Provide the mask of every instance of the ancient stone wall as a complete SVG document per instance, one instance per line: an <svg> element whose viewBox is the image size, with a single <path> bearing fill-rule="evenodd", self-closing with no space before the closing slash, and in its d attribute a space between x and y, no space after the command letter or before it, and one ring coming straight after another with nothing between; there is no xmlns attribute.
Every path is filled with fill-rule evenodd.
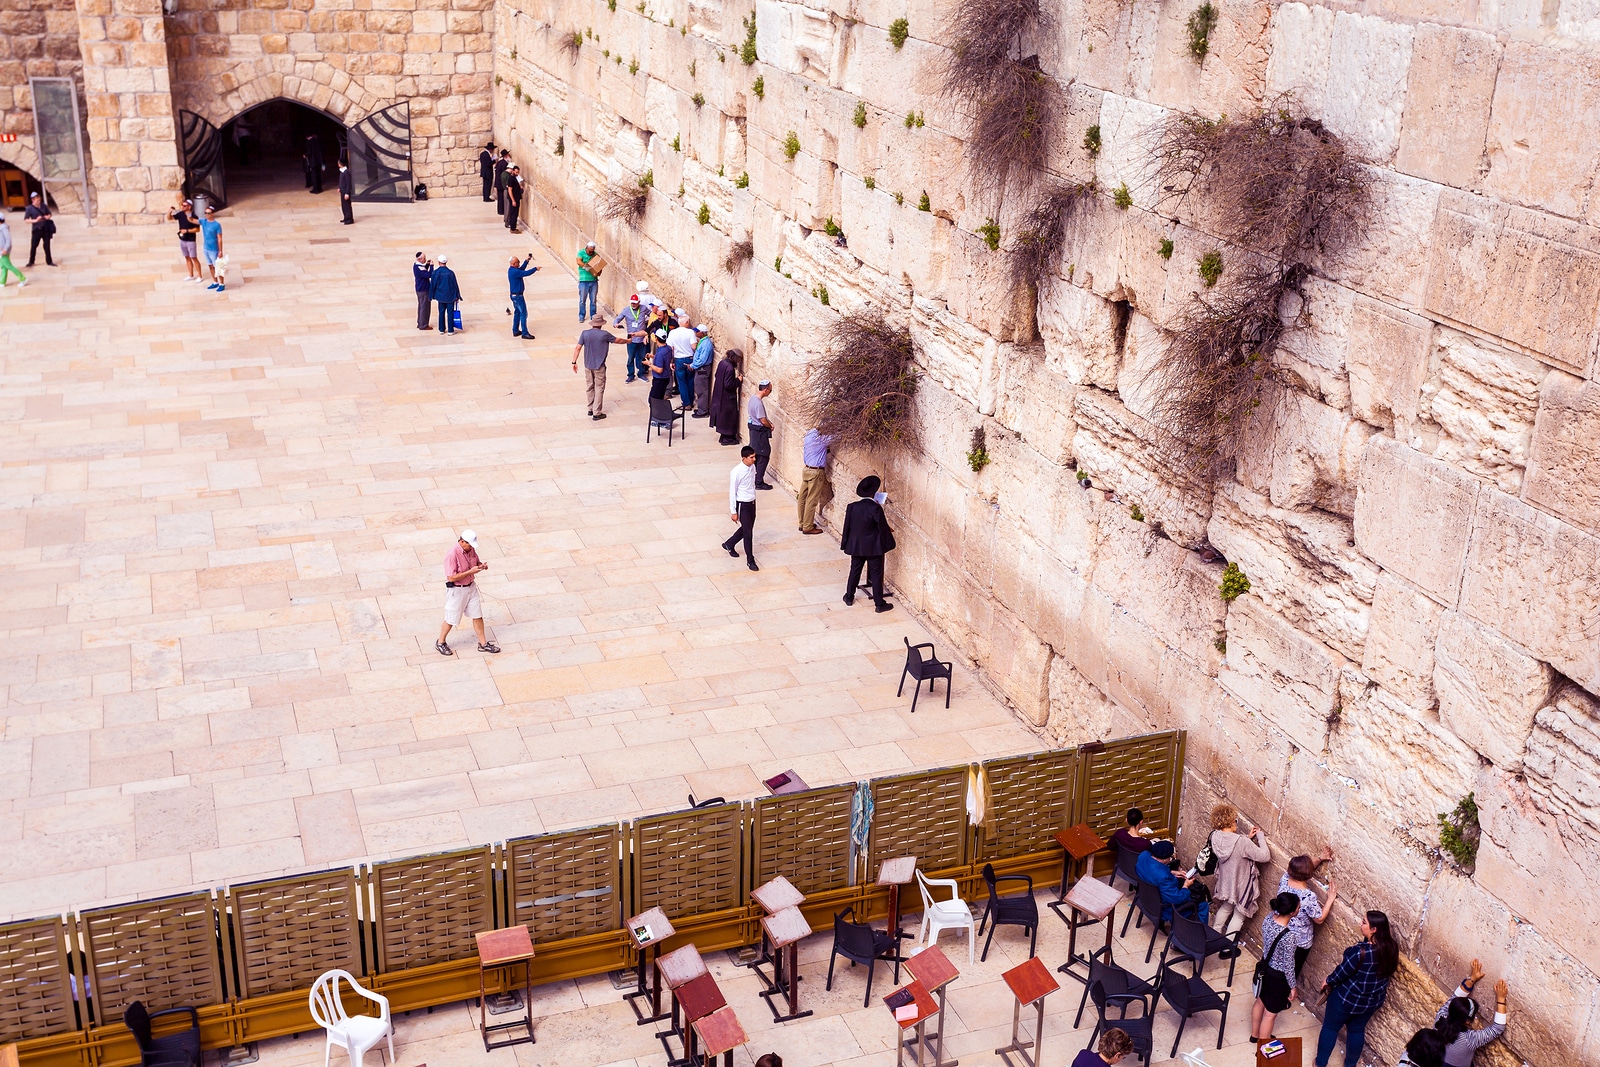
<svg viewBox="0 0 1600 1067"><path fill-rule="evenodd" d="M1065 743L1146 726L1190 730L1183 852L1193 854L1207 805L1225 796L1268 830L1278 859L1332 843L1342 902L1307 968L1320 977L1355 936L1353 908L1384 907L1403 939L1409 964L1371 1035L1389 1062L1476 955L1511 983L1515 1013L1508 1041L1484 1056L1493 1063L1600 1064L1600 930L1581 884L1600 863L1600 403L1594 362L1600 287L1600 11L1591 2L1325 5L1221 0L1203 63L1187 47L1194 2L1068 0L1052 6L1055 30L1028 44L1067 101L1052 170L1100 190L1071 228L1055 285L1042 302L1008 282L1005 247L1017 206L979 203L963 175L967 121L933 91L946 5L903 1L508 0L497 10L495 126L532 179L534 226L562 251L593 235L611 262L601 297L615 307L638 278L690 309L776 381L778 475L797 483L802 430L786 413L832 317L869 303L912 330L925 374L917 400L925 453L911 462L839 456L833 482L842 488L870 468L885 474L901 545L890 571L902 598L929 614L1040 732ZM1370 160L1376 216L1355 244L1317 264L1273 360L1285 381L1235 474L1219 485L1178 477L1155 442L1144 379L1200 285L1196 261L1220 240L1192 215L1158 211L1147 171L1151 131L1172 111L1242 116L1287 94ZM1437 816L1472 792L1480 806L1484 840L1472 873L1440 854ZM637 227L600 220L598 194L649 173L654 183ZM1228 604L1217 593L1225 561L1247 573L1252 590ZM972 429L983 426L993 463L975 475L965 461ZM755 258L729 273L723 257L747 237ZM997 252L980 235L991 214L1003 233ZM752 13L758 62L740 61ZM1126 182L1133 202L1121 211L1108 194ZM897 48L888 30L902 16L910 36ZM1083 147L1089 127L1099 127L1101 152Z"/></svg>
<svg viewBox="0 0 1600 1067"><path fill-rule="evenodd" d="M38 177L39 173L29 82L30 77L73 77L79 96L83 99L82 58L78 40L78 15L72 0L0 0L0 133L16 134L19 140L0 146L0 157ZM52 184L50 194L65 210L77 210L80 193L74 188Z"/></svg>

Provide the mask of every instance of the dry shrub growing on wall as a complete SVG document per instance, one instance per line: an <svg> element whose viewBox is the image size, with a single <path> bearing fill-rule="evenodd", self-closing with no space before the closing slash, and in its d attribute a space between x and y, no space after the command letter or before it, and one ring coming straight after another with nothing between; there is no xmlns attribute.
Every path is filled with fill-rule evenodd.
<svg viewBox="0 0 1600 1067"><path fill-rule="evenodd" d="M1252 264L1229 270L1213 296L1196 297L1179 316L1167 352L1147 373L1147 387L1156 400L1153 418L1173 464L1190 476L1217 477L1226 473L1249 435L1253 413L1279 384L1269 357L1287 326L1279 312L1286 294L1298 292L1317 259L1350 242L1371 221L1370 177L1358 156L1317 121L1295 115L1286 99L1252 116L1211 121L1192 116L1173 116L1162 129L1155 148L1154 172L1164 200L1176 210L1188 206L1198 225L1257 255Z"/></svg>
<svg viewBox="0 0 1600 1067"><path fill-rule="evenodd" d="M723 262L723 269L730 275L737 275L745 263L753 260L753 241L749 238L731 244Z"/></svg>
<svg viewBox="0 0 1600 1067"><path fill-rule="evenodd" d="M828 333L824 353L808 366L805 391L799 405L802 415L823 433L833 436L836 447L887 454L915 452L919 444L912 410L919 376L914 363L915 348L908 329L890 324L877 309L864 308L839 317Z"/></svg>
<svg viewBox="0 0 1600 1067"><path fill-rule="evenodd" d="M600 195L599 209L602 217L634 225L642 216L648 204L648 188L638 180L611 182Z"/></svg>
<svg viewBox="0 0 1600 1067"><path fill-rule="evenodd" d="M1088 183L1051 183L1026 214L1012 240L1009 262L1013 284L1019 287L1032 286L1042 298L1059 277L1057 270L1069 226L1079 208L1085 205L1096 189L1092 181Z"/></svg>

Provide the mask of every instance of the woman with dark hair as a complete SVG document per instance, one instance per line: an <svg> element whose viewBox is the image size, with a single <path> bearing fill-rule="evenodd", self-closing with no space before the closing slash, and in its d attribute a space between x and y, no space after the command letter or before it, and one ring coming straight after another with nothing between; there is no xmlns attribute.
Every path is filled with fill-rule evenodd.
<svg viewBox="0 0 1600 1067"><path fill-rule="evenodd" d="M1399 947L1392 934L1386 913L1369 909L1361 924L1363 941L1346 949L1342 960L1322 984L1321 989L1328 992L1323 1023L1319 1036L1315 1062L1318 1067L1327 1067L1341 1028L1346 1031L1345 1063L1352 1066L1359 1063L1364 1049L1366 1027L1371 1017L1385 1001L1390 980L1398 967Z"/></svg>
<svg viewBox="0 0 1600 1067"><path fill-rule="evenodd" d="M1508 1020L1507 1007L1508 986L1503 978L1495 983L1496 1013L1492 1022L1479 1029L1472 1029L1471 1024L1477 1013L1477 1005L1469 994L1484 975L1479 959L1471 960L1471 973L1457 988L1451 998L1437 1012L1434 1028L1445 1039L1444 1067L1471 1067L1476 1051L1494 1041L1503 1034Z"/></svg>
<svg viewBox="0 0 1600 1067"><path fill-rule="evenodd" d="M1397 1067L1444 1067L1446 1043L1443 1037L1437 1030L1425 1029L1417 1032L1407 1044L1403 1055L1397 1063Z"/></svg>
<svg viewBox="0 0 1600 1067"><path fill-rule="evenodd" d="M730 349L716 368L714 373L710 404L710 424L719 434L719 443L723 445L734 445L740 442L740 404L739 397L743 352L738 349Z"/></svg>
<svg viewBox="0 0 1600 1067"><path fill-rule="evenodd" d="M1291 858L1286 872L1280 881L1278 892L1292 892L1301 898L1302 905L1295 921L1305 934L1312 935L1316 926L1320 926L1331 912L1332 906L1338 895L1337 885L1331 875L1328 880L1328 895L1324 900L1309 883L1320 867L1332 860L1334 854L1331 848L1325 846L1322 855L1314 860L1309 855L1301 854ZM1310 950L1311 938L1306 936L1303 947L1297 951L1294 970L1296 975L1300 974Z"/></svg>
<svg viewBox="0 0 1600 1067"><path fill-rule="evenodd" d="M1255 974L1255 999L1251 1012L1251 1043L1270 1041L1276 1015L1287 1009L1297 995L1293 962L1295 949L1309 943L1309 930L1292 922L1302 905L1300 897L1285 890L1270 901L1270 913L1262 920L1261 933L1264 952Z"/></svg>
<svg viewBox="0 0 1600 1067"><path fill-rule="evenodd" d="M1117 1063L1136 1049L1131 1036L1119 1028L1110 1028L1102 1035L1096 1047L1085 1048L1079 1052L1073 1061L1071 1067L1108 1067Z"/></svg>

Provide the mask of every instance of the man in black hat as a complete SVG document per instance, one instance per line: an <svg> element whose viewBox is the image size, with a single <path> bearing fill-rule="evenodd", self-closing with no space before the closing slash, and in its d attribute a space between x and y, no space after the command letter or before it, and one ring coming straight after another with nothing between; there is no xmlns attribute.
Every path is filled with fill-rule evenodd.
<svg viewBox="0 0 1600 1067"><path fill-rule="evenodd" d="M846 605L852 605L864 565L877 613L893 610L893 605L885 600L883 589L884 555L896 547L891 527L888 523L879 498L881 479L874 475L861 480L857 488L858 499L846 507L840 548L851 556L849 579L843 600Z"/></svg>
<svg viewBox="0 0 1600 1067"><path fill-rule="evenodd" d="M483 202L489 202L493 199L491 192L495 177L494 168L495 159L494 152L495 146L493 142L489 141L479 155L479 168L481 183L481 193Z"/></svg>

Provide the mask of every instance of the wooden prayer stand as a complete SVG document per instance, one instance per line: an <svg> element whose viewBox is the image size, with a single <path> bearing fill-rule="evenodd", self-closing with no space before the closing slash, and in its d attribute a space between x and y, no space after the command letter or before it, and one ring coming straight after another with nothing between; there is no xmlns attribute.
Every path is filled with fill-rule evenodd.
<svg viewBox="0 0 1600 1067"><path fill-rule="evenodd" d="M943 952L935 945L931 945L905 960L905 967L919 985L930 994L937 993L938 1015L937 1032L933 1035L932 1058L930 1067L956 1067L958 1060L944 1058L943 1032L945 1023L946 989L949 983L959 976L959 971ZM925 1045L926 1041L919 1027L919 1042ZM922 1062L919 1048L918 1063Z"/></svg>
<svg viewBox="0 0 1600 1067"><path fill-rule="evenodd" d="M813 932L798 906L790 906L761 920L765 938L773 947L773 974L769 981L756 965L751 965L768 985L768 989L760 993L771 1011L775 1022L785 1022L813 1015L810 1009L802 1012L798 1008L798 985L800 981L797 956L798 942ZM781 1014L774 999L780 994L787 994L788 1014Z"/></svg>
<svg viewBox="0 0 1600 1067"><path fill-rule="evenodd" d="M479 960L480 1034L486 1051L527 1043L535 1043L534 1026L531 1011L531 965L535 952L528 927L521 925L475 934ZM494 1025L487 1024L486 987L486 971L513 967L520 963L525 967L523 998L525 1011L523 1019ZM525 1027L525 1036L507 1038L491 1043L490 1033Z"/></svg>
<svg viewBox="0 0 1600 1067"><path fill-rule="evenodd" d="M704 1067L712 1067L718 1054L723 1056L723 1067L732 1067L733 1059L732 1050L747 1043L748 1039L732 1008L726 1006L698 1020L693 1024L704 1050Z"/></svg>
<svg viewBox="0 0 1600 1067"><path fill-rule="evenodd" d="M894 981L898 985L900 966L905 958L899 953L898 943L900 939L914 940L914 935L901 931L901 888L914 882L917 860L913 855L882 861L875 885L887 887L889 896L888 934L896 939Z"/></svg>
<svg viewBox="0 0 1600 1067"><path fill-rule="evenodd" d="M660 1004L661 978L659 969L651 970L648 988L646 980L649 961L659 959L661 944L676 932L669 919L660 908L652 908L626 921L627 932L637 952L637 990L624 995L636 1015L637 1025L648 1025L666 1018L668 1013L662 1011ZM650 1011L648 1015L641 1012L637 1000L649 997ZM642 932L648 928L648 937Z"/></svg>
<svg viewBox="0 0 1600 1067"><path fill-rule="evenodd" d="M1013 1053L1027 1067L1040 1067L1042 1060L1042 1038L1044 1026L1044 999L1059 988L1059 984L1036 955L1002 975L1015 997L1011 1043L994 1051L1010 1067ZM1020 1032L1021 1010L1028 1006L1036 1006L1037 1012L1032 1042L1022 1042Z"/></svg>
<svg viewBox="0 0 1600 1067"><path fill-rule="evenodd" d="M1123 899L1123 893L1107 884L1086 876L1078 880L1063 902L1071 909L1071 917L1062 916L1069 926L1069 959L1056 970L1088 984L1089 957L1076 953L1076 934L1079 927L1104 921L1106 934L1104 951L1106 963L1112 962L1112 944L1115 924L1112 918L1115 908ZM1081 974L1071 968L1081 964L1085 972ZM1049 905L1060 914L1060 904L1053 902Z"/></svg>
<svg viewBox="0 0 1600 1067"><path fill-rule="evenodd" d="M726 1001L713 976L707 972L685 983L674 990L675 1005L681 1006L683 1014L683 1028L681 1032L684 1048L684 1057L676 1060L672 1055L670 1043L671 1032L656 1035L661 1039L668 1058L668 1067L689 1067L697 1062L697 1031L694 1024L726 1006Z"/></svg>
<svg viewBox="0 0 1600 1067"><path fill-rule="evenodd" d="M1069 877L1069 867L1072 862L1088 861L1087 871L1082 877L1093 878L1093 856L1107 847L1108 842L1097 835L1087 823L1081 823L1072 827L1055 833L1054 838L1064 851L1061 878L1058 888L1057 904L1064 900Z"/></svg>
<svg viewBox="0 0 1600 1067"><path fill-rule="evenodd" d="M790 907L798 906L806 898L787 879L780 875L750 892L751 899L761 906L767 916L772 916ZM758 956L743 965L759 971L762 965L774 962L769 939L764 928Z"/></svg>
<svg viewBox="0 0 1600 1067"><path fill-rule="evenodd" d="M666 1046L667 1039L674 1036L684 1037L684 1030L679 1018L679 1000L677 991L691 981L709 972L696 946L690 944L656 958L655 965L660 979L671 992L672 1000L670 1012L671 1026L665 1031L657 1032L655 1036L662 1041L671 1056L670 1046Z"/></svg>
<svg viewBox="0 0 1600 1067"><path fill-rule="evenodd" d="M899 1029L896 1039L897 1052L896 1067L903 1067L905 1048L914 1043L916 1047L916 1067L924 1067L923 1055L926 1044L925 1023L935 1014L942 1014L939 1004L918 981L912 981L902 989L911 994L916 1008L916 1016L902 1020L896 1015L894 1007L888 1008ZM904 1034L913 1027L916 1031L914 1040L908 1040ZM882 999L887 1002L902 990L896 990Z"/></svg>

